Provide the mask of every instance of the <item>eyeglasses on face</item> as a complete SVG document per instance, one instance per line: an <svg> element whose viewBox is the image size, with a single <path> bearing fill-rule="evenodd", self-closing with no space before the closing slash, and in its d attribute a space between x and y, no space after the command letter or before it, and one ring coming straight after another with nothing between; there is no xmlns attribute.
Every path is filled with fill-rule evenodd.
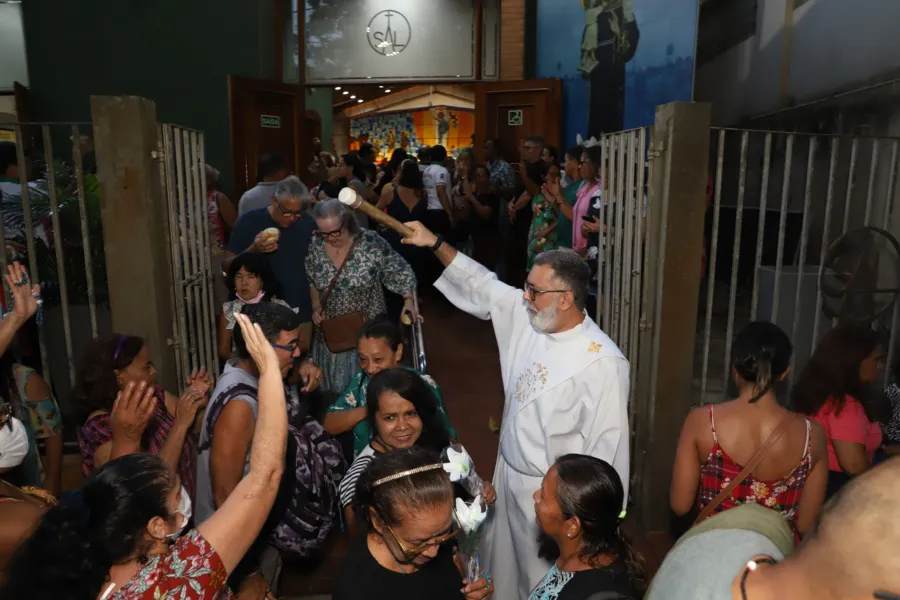
<svg viewBox="0 0 900 600"><path fill-rule="evenodd" d="M340 237L343 231L343 227L329 232L319 231L320 230L315 231L315 235L321 238L330 238L334 239Z"/></svg>
<svg viewBox="0 0 900 600"><path fill-rule="evenodd" d="M420 555L432 547L440 546L458 536L460 531L454 520L454 524L448 533L434 537L424 543L413 546L407 546L396 534L390 526L386 527L408 561Z"/></svg>
<svg viewBox="0 0 900 600"><path fill-rule="evenodd" d="M276 200L275 203L280 212L285 216L292 217L301 217L303 214L303 210L295 211L290 211L285 208L281 203Z"/></svg>
<svg viewBox="0 0 900 600"><path fill-rule="evenodd" d="M526 282L524 286L524 290L527 296L533 301L537 298L537 296L549 293L566 293L570 290L540 290L536 288L530 283Z"/></svg>
<svg viewBox="0 0 900 600"><path fill-rule="evenodd" d="M272 343L272 347L276 349L280 349L288 352L292 354L297 351L299 345L297 341L289 345L284 345Z"/></svg>

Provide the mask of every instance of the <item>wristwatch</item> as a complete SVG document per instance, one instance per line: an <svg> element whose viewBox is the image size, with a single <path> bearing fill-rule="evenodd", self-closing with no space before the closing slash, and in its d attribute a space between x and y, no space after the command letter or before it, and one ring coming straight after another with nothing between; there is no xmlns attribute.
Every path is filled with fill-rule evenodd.
<svg viewBox="0 0 900 600"><path fill-rule="evenodd" d="M436 241L434 245L430 247L430 251L436 252L444 242L444 237L440 234L436 236Z"/></svg>

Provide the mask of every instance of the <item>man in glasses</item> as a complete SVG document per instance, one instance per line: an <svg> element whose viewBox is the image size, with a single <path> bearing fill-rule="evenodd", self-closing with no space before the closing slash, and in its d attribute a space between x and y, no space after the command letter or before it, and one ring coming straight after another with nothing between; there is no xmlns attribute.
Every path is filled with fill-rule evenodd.
<svg viewBox="0 0 900 600"><path fill-rule="evenodd" d="M551 566L539 557L538 533L532 494L558 456L573 453L594 456L612 464L624 484L626 499L629 470L627 403L629 392L629 364L613 341L585 314L590 273L585 261L570 250L554 250L537 255L522 291L498 281L495 274L455 249L420 223L406 223L415 233L403 242L431 249L446 269L435 285L455 306L479 318L492 320L498 345L505 391L505 403L500 434L500 452L493 483L497 493L497 504L489 525L486 550L482 555L496 584L495 600L525 599Z"/></svg>
<svg viewBox="0 0 900 600"><path fill-rule="evenodd" d="M212 395L203 419L199 442L195 520L198 525L211 516L225 501L249 469L248 458L258 412L259 372L248 351L240 330L236 328L233 336L238 357L227 363ZM322 381L322 370L309 361L302 361L308 347L300 335L301 320L292 309L276 303L263 302L243 308L244 313L259 326L278 356L285 383L285 393L292 424L302 409L300 393L315 390ZM281 561L277 551L261 543L250 550L245 558L232 575L231 582L235 592L256 586L265 594L266 587L273 588L277 582ZM264 540L269 532L263 531L260 537ZM286 469L293 471L295 465L286 465Z"/></svg>
<svg viewBox="0 0 900 600"><path fill-rule="evenodd" d="M268 206L247 212L239 218L232 233L223 267L227 271L234 256L247 252L261 253L267 256L272 270L282 286L283 298L297 313L302 322L301 333L307 344L311 338L312 326L312 313L309 286L304 264L316 223L308 212L311 205L310 195L306 186L296 176L290 176L277 184Z"/></svg>

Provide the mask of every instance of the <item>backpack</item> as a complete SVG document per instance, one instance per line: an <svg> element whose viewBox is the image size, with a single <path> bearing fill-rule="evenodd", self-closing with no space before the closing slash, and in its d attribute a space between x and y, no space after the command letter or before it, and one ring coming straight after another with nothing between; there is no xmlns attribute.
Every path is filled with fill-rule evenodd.
<svg viewBox="0 0 900 600"><path fill-rule="evenodd" d="M337 486L345 471L345 463L340 443L329 434L320 423L304 412L295 395L287 395L289 418L285 467L273 507L259 537L268 539L268 543L284 554L294 557L305 558L313 556L322 548L327 537L341 516ZM209 439L201 442L199 450L203 451L211 446L211 436L215 423L228 401L240 395L256 396L258 390L246 384L237 383L212 399L206 415L206 429Z"/></svg>
<svg viewBox="0 0 900 600"><path fill-rule="evenodd" d="M266 529L270 544L284 554L294 557L305 558L314 556L324 545L325 541L341 516L338 490L337 486L345 471L345 463L340 443L331 436L318 421L306 414L295 423L289 423L285 467L280 486Z"/></svg>

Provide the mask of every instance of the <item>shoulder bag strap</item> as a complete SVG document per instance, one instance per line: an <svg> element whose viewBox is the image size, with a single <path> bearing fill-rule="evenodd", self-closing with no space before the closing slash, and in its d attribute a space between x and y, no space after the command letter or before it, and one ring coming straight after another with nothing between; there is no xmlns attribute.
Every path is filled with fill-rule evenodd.
<svg viewBox="0 0 900 600"><path fill-rule="evenodd" d="M786 430L789 423L796 414L790 411L782 421L743 469L702 511L694 522L695 525L705 520L725 499L729 497L734 490L751 472L759 463L771 450L775 443L779 440Z"/></svg>
<svg viewBox="0 0 900 600"><path fill-rule="evenodd" d="M354 239L346 256L323 294L320 299L323 309L324 309L327 299L330 295L335 285L351 256L358 242L359 242L363 234L359 233Z"/></svg>

